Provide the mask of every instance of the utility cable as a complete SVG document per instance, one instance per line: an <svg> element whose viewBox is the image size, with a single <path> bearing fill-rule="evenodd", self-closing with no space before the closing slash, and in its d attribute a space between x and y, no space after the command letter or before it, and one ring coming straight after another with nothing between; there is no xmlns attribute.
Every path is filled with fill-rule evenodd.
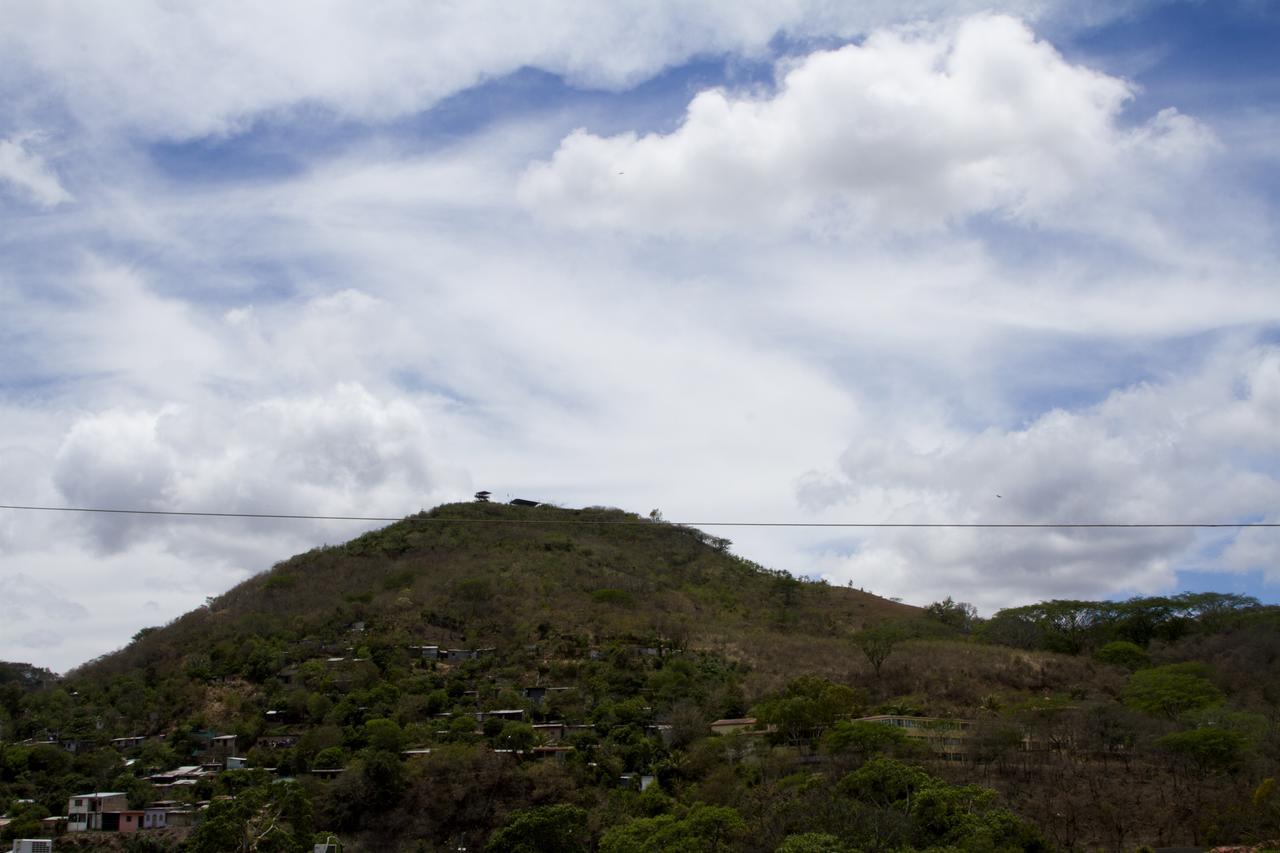
<svg viewBox="0 0 1280 853"><path fill-rule="evenodd" d="M645 519L462 518L445 516L418 516L413 520L426 522L555 525L609 525L638 526L660 524L695 527L820 528L887 529L901 528L914 529L1219 529L1280 528L1280 522L841 522L657 521ZM0 509L51 512L112 514L181 517L265 519L370 522L398 522L407 517L187 511L82 507L62 507L27 505L0 505Z"/></svg>

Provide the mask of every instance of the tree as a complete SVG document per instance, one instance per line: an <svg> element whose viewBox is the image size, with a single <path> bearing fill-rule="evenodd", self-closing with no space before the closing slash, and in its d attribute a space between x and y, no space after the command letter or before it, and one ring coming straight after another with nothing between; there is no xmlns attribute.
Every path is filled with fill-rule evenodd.
<svg viewBox="0 0 1280 853"><path fill-rule="evenodd" d="M971 604L964 602L956 602L949 596L942 601L930 604L925 611L927 617L966 633L970 632L978 621L976 608Z"/></svg>
<svg viewBox="0 0 1280 853"><path fill-rule="evenodd" d="M531 725L524 723L512 721L508 721L502 727L494 741L498 748L522 751L530 749L537 741L537 734Z"/></svg>
<svg viewBox="0 0 1280 853"><path fill-rule="evenodd" d="M587 810L571 805L561 804L514 812L503 827L491 836L485 849L487 853L586 853L590 848L590 836Z"/></svg>
<svg viewBox="0 0 1280 853"><path fill-rule="evenodd" d="M882 625L863 629L853 636L852 641L864 654L871 665L877 678L879 678L883 664L898 644L906 638L905 632L901 627L893 625Z"/></svg>
<svg viewBox="0 0 1280 853"><path fill-rule="evenodd" d="M0 838L7 839L38 836L41 829L41 820L49 815L49 811L42 804L31 802L15 803L7 812L7 816L12 821L0 829Z"/></svg>
<svg viewBox="0 0 1280 853"><path fill-rule="evenodd" d="M366 742L371 749L381 750L395 754L399 753L403 747L404 739L404 734L399 725L391 720L383 718L377 718L367 721L364 725L364 731Z"/></svg>
<svg viewBox="0 0 1280 853"><path fill-rule="evenodd" d="M866 847L917 849L945 848L978 851L1045 851L1047 846L1036 830L997 803L995 791L977 786L953 786L921 770L884 757L877 757L842 779L838 787L843 794L873 809L887 819L872 821L874 836Z"/></svg>
<svg viewBox="0 0 1280 853"><path fill-rule="evenodd" d="M856 721L840 721L824 737L823 746L826 751L833 754L851 754L864 758L890 751L906 742L908 738L902 729L876 722Z"/></svg>
<svg viewBox="0 0 1280 853"><path fill-rule="evenodd" d="M1150 658L1146 651L1136 643L1127 641L1113 641L1105 645L1094 654L1094 659L1100 662L1117 665L1134 671L1150 665Z"/></svg>
<svg viewBox="0 0 1280 853"><path fill-rule="evenodd" d="M741 816L732 808L712 806L700 803L694 805L682 818L669 814L637 819L608 830L601 839L599 853L728 853L739 849L746 832L746 826Z"/></svg>
<svg viewBox="0 0 1280 853"><path fill-rule="evenodd" d="M838 720L851 715L863 706L863 697L859 692L847 686L834 683L819 676L807 675L795 679L788 684L781 695L760 702L754 709L755 716L761 723L776 726L781 736L790 742L795 743L818 736Z"/></svg>
<svg viewBox="0 0 1280 853"><path fill-rule="evenodd" d="M1155 741L1158 746L1185 759L1196 769L1202 772L1225 772L1239 766L1249 747L1249 739L1240 732L1215 728L1201 728L1169 734Z"/></svg>
<svg viewBox="0 0 1280 853"><path fill-rule="evenodd" d="M302 853L311 849L312 821L311 804L302 788L294 782L277 781L269 784L256 786L240 792L234 799L214 800L189 840L187 848L191 853Z"/></svg>
<svg viewBox="0 0 1280 853"><path fill-rule="evenodd" d="M1124 691L1124 700L1129 706L1148 714L1165 716L1175 720L1181 713L1218 704L1223 701L1223 694L1206 677L1207 668L1202 664L1194 662L1168 665L1134 672Z"/></svg>
<svg viewBox="0 0 1280 853"><path fill-rule="evenodd" d="M775 853L851 853L852 849L843 843L838 837L825 833L813 832L787 836L776 849Z"/></svg>

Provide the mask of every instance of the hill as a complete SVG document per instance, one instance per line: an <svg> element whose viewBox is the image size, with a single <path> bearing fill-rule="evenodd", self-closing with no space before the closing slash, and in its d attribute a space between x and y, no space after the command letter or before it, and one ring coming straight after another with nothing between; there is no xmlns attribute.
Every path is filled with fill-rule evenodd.
<svg viewBox="0 0 1280 853"><path fill-rule="evenodd" d="M11 800L9 836L85 791L123 791L135 807L167 799L176 819L195 808L200 825L138 840L78 836L91 847L147 850L308 849L314 835L340 834L349 850L660 850L1035 849L1240 841L1280 832L1280 794L1267 787L1280 755L1280 614L1243 597L1207 594L1115 602L1058 601L1007 610L984 622L951 598L923 609L767 569L731 553L726 540L610 508L567 509L470 503L441 506L357 538L288 559L167 625L141 631L127 648L87 664L58 681L9 689L0 716L0 806Z"/></svg>
<svg viewBox="0 0 1280 853"><path fill-rule="evenodd" d="M176 657L199 648L219 673L247 637L270 638L277 646L298 642L331 643L358 622L381 643L512 647L551 639L582 645L620 640L650 646L713 648L750 664L754 670L780 676L793 671L799 657L835 667L851 648L838 640L869 624L918 616L921 610L861 591L799 580L731 554L728 542L691 528L651 521L616 509L529 508L478 502L441 506L335 547L320 548L284 561L165 627L142 632L128 648L81 667L74 675L88 679L152 666L163 672L179 663Z"/></svg>

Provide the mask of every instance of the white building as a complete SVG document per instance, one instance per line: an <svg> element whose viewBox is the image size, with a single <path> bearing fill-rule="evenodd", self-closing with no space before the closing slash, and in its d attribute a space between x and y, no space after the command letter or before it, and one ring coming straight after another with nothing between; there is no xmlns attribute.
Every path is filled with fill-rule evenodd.
<svg viewBox="0 0 1280 853"><path fill-rule="evenodd" d="M104 812L117 813L128 810L127 794L118 792L99 792L88 794L82 794L71 797L68 802L67 830L71 832L103 829L102 816Z"/></svg>

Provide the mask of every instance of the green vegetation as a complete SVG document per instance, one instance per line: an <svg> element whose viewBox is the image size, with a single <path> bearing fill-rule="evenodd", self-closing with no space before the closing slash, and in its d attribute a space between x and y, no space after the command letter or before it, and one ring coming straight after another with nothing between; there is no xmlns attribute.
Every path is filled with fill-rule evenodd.
<svg viewBox="0 0 1280 853"><path fill-rule="evenodd" d="M984 622L966 603L949 598L921 609L763 568L730 553L728 540L615 510L462 504L439 507L341 545L293 557L166 626L142 630L128 647L60 678L22 665L0 665L0 806L12 819L2 835L28 834L77 792L122 791L133 806L176 798L202 815L197 826L129 839L136 850L306 850L332 832L349 852L471 849L497 851L773 851L1131 849L1140 844L1241 842L1280 836L1280 729L1280 613L1241 596L1193 594L1115 602L1053 601L1002 611ZM248 767L201 775L174 789L159 771L225 759L213 736L230 734ZM754 729L713 736L711 721L751 716ZM873 715L894 716L896 725L857 719Z"/></svg>

